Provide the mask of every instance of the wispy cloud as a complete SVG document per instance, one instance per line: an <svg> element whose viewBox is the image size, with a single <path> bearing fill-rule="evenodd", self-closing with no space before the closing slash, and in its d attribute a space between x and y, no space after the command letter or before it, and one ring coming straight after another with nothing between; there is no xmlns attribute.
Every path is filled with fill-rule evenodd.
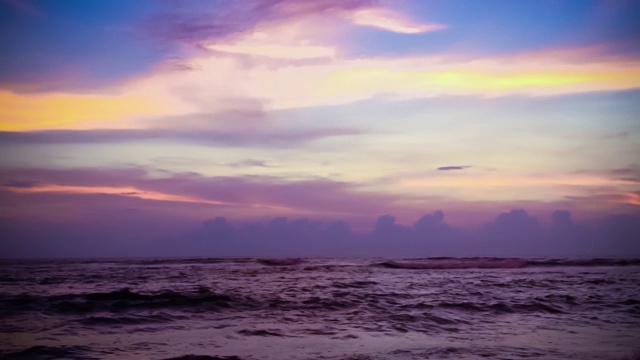
<svg viewBox="0 0 640 360"><path fill-rule="evenodd" d="M0 92L2 130L31 130L59 128L119 128L118 123L138 123L153 117L188 116L192 114L219 114L229 111L228 98L258 99L262 111L343 104L387 95L398 99L431 97L441 95L505 96L515 94L533 96L620 90L640 87L640 61L633 57L611 54L602 46L546 49L484 56L453 53L398 55L392 57L370 56L350 56L347 35L350 15L358 23L382 27L388 30L409 33L430 31L443 26L412 22L393 10L383 8L369 1L256 1L202 12L202 4L188 11L174 11L149 21L150 32L166 40L197 43L199 51L185 53L178 59L167 59L165 66L160 65L125 82L90 95L66 94L16 94L8 91ZM175 71L176 60L179 66L189 71Z"/></svg>
<svg viewBox="0 0 640 360"><path fill-rule="evenodd" d="M1 190L27 195L32 194L91 195L103 194L164 202L174 202L233 207L229 212L241 210L249 216L257 212L272 211L286 211L290 213L307 213L322 216L329 214L355 214L362 211L363 206L372 211L389 206L394 198L393 196L364 191L356 184L325 179L290 180L285 178L272 176L260 176L208 177L193 173L168 174L164 177L151 177L145 169L137 168L115 169L74 169L60 170L41 168L24 168L22 169L6 169L0 180L6 184ZM29 184L20 188L15 184Z"/></svg>
<svg viewBox="0 0 640 360"><path fill-rule="evenodd" d="M462 170L472 167L470 166L445 166L441 167L438 167L437 170L444 171L458 170Z"/></svg>
<svg viewBox="0 0 640 360"><path fill-rule="evenodd" d="M440 30L447 27L441 24L425 23L421 23L413 21L402 15L388 9L376 7L372 8L361 9L354 12L349 16L353 23L359 25L372 27L393 32L407 34L416 34Z"/></svg>
<svg viewBox="0 0 640 360"><path fill-rule="evenodd" d="M365 131L357 129L341 128L324 128L324 129L268 131L260 132L225 131L193 129L119 129L75 130L54 130L19 132L0 132L0 143L29 144L82 144L115 143L151 140L162 140L193 143L210 146L235 147L266 147L281 148L294 147L309 142L334 137L363 135Z"/></svg>
<svg viewBox="0 0 640 360"><path fill-rule="evenodd" d="M375 191L369 190L365 184L333 180L324 178L301 178L293 179L281 176L261 176L253 175L231 176L204 176L197 173L164 173L160 176L143 168L93 168L61 169L39 168L5 168L0 176L0 194L3 199L1 208L37 212L46 217L63 215L47 213L50 207L38 207L44 201L51 205L61 202L65 204L69 202L91 207L108 207L110 203L121 204L123 200L141 209L163 209L170 212L176 206L195 217L210 213L211 208L223 208L222 214L246 219L250 218L279 215L288 216L312 216L320 218L340 218L354 222L359 227L369 225L363 221L384 212L393 212L406 219L418 216L430 208L440 208L450 213L450 219L459 224L477 223L477 219L486 220L486 215L506 207L520 207L548 213L560 206L571 209L576 209L579 216L589 213L601 214L605 211L638 213L638 191L621 191L614 189L592 191L586 188L578 192L565 192L566 195L555 201L501 199L494 197L480 201L471 198L419 196L401 192L402 188ZM453 177L443 182L455 181ZM527 191L531 192L531 186L526 186ZM96 202L96 196L104 196ZM499 191L506 191L503 185Z"/></svg>
<svg viewBox="0 0 640 360"><path fill-rule="evenodd" d="M291 21L309 16L333 15L352 12L361 8L368 8L375 5L374 0L314 1L304 0L300 1L284 0L252 0L242 3L231 2L213 9L205 7L198 3L194 6L185 8L181 12L177 12L172 9L166 12L155 15L149 19L145 25L149 35L165 40L172 40L184 43L198 43L227 37L253 28L266 23Z"/></svg>
<svg viewBox="0 0 640 360"><path fill-rule="evenodd" d="M53 193L76 194L90 194L113 195L132 197L148 200L175 202L194 203L220 206L223 205L232 205L234 204L213 200L180 195L176 195L140 189L132 187L93 186L77 186L38 183L28 187L17 187L13 186L11 191L19 193Z"/></svg>
<svg viewBox="0 0 640 360"><path fill-rule="evenodd" d="M537 96L631 89L640 87L640 62L632 59L598 59L586 55L577 61L572 55L566 58L553 53L539 52L522 56L505 55L482 58L470 58L465 56L437 55L385 58L352 58L337 56L326 62L297 64L276 64L257 58L245 63L232 57L205 57L192 60L198 69L196 73L183 78L189 88L198 89L213 99L219 98L225 92L210 85L210 79L225 73L224 80L228 85L226 91L232 90L250 98L263 98L267 110L342 104L363 100L389 93L397 98L424 98L439 95L470 95L491 96L520 95ZM166 89L176 82L176 76L157 74L141 81L145 88ZM278 92L272 91L274 84L278 84Z"/></svg>
<svg viewBox="0 0 640 360"><path fill-rule="evenodd" d="M33 188L39 185L39 181L19 180L9 179L6 183L2 184L2 186L12 188L23 188L21 189Z"/></svg>
<svg viewBox="0 0 640 360"><path fill-rule="evenodd" d="M253 55L286 59L311 59L316 58L331 57L335 56L336 52L334 48L322 46L301 46L279 45L261 45L239 44L232 45L210 45L207 48L212 50L226 52Z"/></svg>
<svg viewBox="0 0 640 360"><path fill-rule="evenodd" d="M243 161L234 162L229 164L230 167L239 168L263 167L268 167L267 163L263 160L251 159L241 160Z"/></svg>

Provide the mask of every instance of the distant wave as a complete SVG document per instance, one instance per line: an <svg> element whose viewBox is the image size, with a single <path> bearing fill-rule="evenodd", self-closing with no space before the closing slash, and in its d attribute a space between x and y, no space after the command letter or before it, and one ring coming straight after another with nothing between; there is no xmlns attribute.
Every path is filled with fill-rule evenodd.
<svg viewBox="0 0 640 360"><path fill-rule="evenodd" d="M491 268L506 268L572 266L640 266L640 259L624 259L602 258L580 259L542 258L471 257L425 257L423 258L411 258L388 260L371 264L372 266L407 269L450 269ZM34 260L20 261L19 264L100 264L156 266L179 264L222 264L234 264L238 266L257 264L272 266L289 266L311 263L313 264L304 270L319 270L327 267L348 266L368 266L367 259L356 259L347 265L340 263L331 263L323 264L321 260L317 262L314 258L285 258L219 257L190 257L188 258L161 258L139 259L73 259L51 260ZM12 283L20 280L3 273L0 277L0 283ZM60 280L52 279L41 279L43 286ZM0 263L14 264L15 260L0 260Z"/></svg>
<svg viewBox="0 0 640 360"><path fill-rule="evenodd" d="M297 258L265 258L261 259L256 260L263 265L274 266L287 266L296 265L300 264L304 262L304 260Z"/></svg>
<svg viewBox="0 0 640 360"><path fill-rule="evenodd" d="M242 359L236 356L217 356L201 355L197 355L189 354L191 355L186 355L182 356L169 358L163 360L240 360Z"/></svg>
<svg viewBox="0 0 640 360"><path fill-rule="evenodd" d="M387 261L373 265L377 266L390 268L409 269L471 269L475 268L479 269L486 268L521 268L527 266L527 261L516 258L511 259L491 258L486 258L482 259L472 258L467 259L460 258L445 259L428 259L420 261Z"/></svg>
<svg viewBox="0 0 640 360"><path fill-rule="evenodd" d="M640 265L640 259L617 259L596 258L592 259L551 259L529 260L527 262L527 267L561 266L635 266Z"/></svg>
<svg viewBox="0 0 640 360"><path fill-rule="evenodd" d="M436 257L434 258L424 258L397 260L391 260L372 264L373 266L390 268L405 269L491 269L508 268L541 267L569 267L622 266L640 266L640 259L604 259L600 258L580 260L581 259L535 259L509 258L465 258L443 257Z"/></svg>

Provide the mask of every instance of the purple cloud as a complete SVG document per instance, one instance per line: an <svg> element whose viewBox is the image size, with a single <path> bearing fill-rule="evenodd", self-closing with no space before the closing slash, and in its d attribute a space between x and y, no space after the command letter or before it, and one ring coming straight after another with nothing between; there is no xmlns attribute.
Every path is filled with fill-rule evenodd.
<svg viewBox="0 0 640 360"><path fill-rule="evenodd" d="M326 128L324 129L296 130L274 130L262 132L225 131L195 129L129 129L73 130L52 130L21 132L10 132L4 131L0 132L0 143L27 144L78 144L117 143L160 139L169 141L186 142L210 146L233 147L281 148L294 147L306 143L332 137L362 135L366 131L350 128Z"/></svg>
<svg viewBox="0 0 640 360"><path fill-rule="evenodd" d="M12 188L31 188L36 186L40 183L37 181L19 180L9 179L6 183L2 184L2 186Z"/></svg>
<svg viewBox="0 0 640 360"><path fill-rule="evenodd" d="M457 228L446 222L443 210L420 216L418 207L407 207L407 202L416 199L365 191L357 184L318 178L294 181L278 177L264 176L210 177L194 173L167 174L162 178L153 177L143 168L107 169L67 169L7 168L0 176L0 222L2 254L6 256L32 256L37 249L47 249L46 256L145 255L189 255L278 256L301 255L438 256L615 256L640 254L640 233L637 209L624 215L575 222L569 210L558 210L550 214L547 225L523 209L516 209L500 214L480 228ZM399 212L416 220L413 226L400 224L394 215L385 215L372 222L376 215L388 211ZM468 210L476 205L457 201L449 206L454 215L461 206ZM168 199L160 201L144 197L145 194L166 194ZM96 253L86 244L88 238L101 243L94 247L105 251ZM241 222L230 222L222 218L196 226L200 222L223 215ZM31 191L49 185L56 185L54 192ZM479 210L490 215L500 204ZM94 192L73 192L78 188L95 188ZM135 254L127 253L132 247L137 249ZM267 223L263 219L278 216ZM47 246L39 246L38 241L46 242ZM194 202L179 199L202 199Z"/></svg>
<svg viewBox="0 0 640 360"><path fill-rule="evenodd" d="M320 178L294 181L272 176L243 176L231 177L227 176L211 177L202 176L196 173L181 173L168 175L162 178L151 178L144 168L104 169L55 169L33 168L15 168L5 170L0 176L0 182L52 184L59 186L74 187L106 187L114 190L111 195L130 191L118 191L119 188L133 188L140 192L148 192L197 199L203 204L198 205L196 200L191 206L200 209L210 207L206 202L219 202L230 208L228 215L250 216L260 216L277 211L288 213L308 213L323 217L346 215L353 219L370 216L386 208L396 209L392 203L398 198L395 196L362 191L358 184L335 181ZM163 207L169 209L176 205L172 202L154 201L153 208ZM69 194L57 193L58 201ZM91 197L86 195L75 195L76 200L82 202L82 196ZM23 194L22 197L35 197L37 194ZM26 204L24 200L14 199L16 203ZM150 200L138 200L148 204Z"/></svg>
<svg viewBox="0 0 640 360"><path fill-rule="evenodd" d="M8 236L0 238L0 252L4 257L65 256L180 256L353 256L416 257L451 256L566 257L589 256L640 256L640 218L626 214L611 216L597 221L576 224L569 220L572 214L559 209L554 216L558 221L549 226L531 225L532 218L523 210L514 210L499 215L494 222L481 229L465 230L454 228L442 221L443 212L425 216L434 218L438 226L425 228L412 227L398 224L394 216L386 215L378 217L373 230L363 233L353 232L346 221L320 221L303 218L276 217L266 221L247 223L232 222L220 216L204 221L200 225L180 223L173 214L149 214L143 211L115 209L101 214L110 217L101 222L67 222L36 221L27 217L10 222L0 217L0 231ZM111 227L111 221L118 221L119 227ZM504 238L495 238L496 234L509 235ZM517 236L513 230L521 230Z"/></svg>
<svg viewBox="0 0 640 360"><path fill-rule="evenodd" d="M228 164L230 167L237 168L242 168L261 167L268 167L267 162L263 160L249 159L248 159Z"/></svg>
<svg viewBox="0 0 640 360"><path fill-rule="evenodd" d="M459 170L463 170L467 168L469 168L472 166L444 166L442 167L438 167L437 170L444 171Z"/></svg>
<svg viewBox="0 0 640 360"><path fill-rule="evenodd" d="M602 176L613 179L632 182L636 182L640 183L640 166L635 164L628 166L619 168L605 169L586 169L580 170L573 172L576 174L584 174L589 175Z"/></svg>
<svg viewBox="0 0 640 360"><path fill-rule="evenodd" d="M612 176L620 180L632 182L636 183L640 183L640 166L629 166L629 167L613 169L609 171Z"/></svg>
<svg viewBox="0 0 640 360"><path fill-rule="evenodd" d="M314 15L347 11L368 7L375 5L376 1L372 0L328 0L324 1L308 0L252 0L241 2L212 3L206 2L189 2L181 3L180 9L172 6L165 12L150 17L143 25L150 36L163 41L171 41L190 44L196 44L205 40L209 41L247 30L267 21L282 20L308 15Z"/></svg>

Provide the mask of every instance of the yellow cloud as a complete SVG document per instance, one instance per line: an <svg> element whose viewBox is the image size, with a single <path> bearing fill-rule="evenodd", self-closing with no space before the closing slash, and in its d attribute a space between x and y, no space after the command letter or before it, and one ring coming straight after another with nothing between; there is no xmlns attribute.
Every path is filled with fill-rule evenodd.
<svg viewBox="0 0 640 360"><path fill-rule="evenodd" d="M18 131L61 128L68 129L88 128L102 121L114 121L119 123L120 127L128 127L119 121L135 116L158 114L168 110L165 105L148 97L138 95L130 96L111 96L60 94L50 95L16 94L6 91L0 91L0 130L7 131Z"/></svg>
<svg viewBox="0 0 640 360"><path fill-rule="evenodd" d="M568 66L562 64L545 68L526 63L518 63L504 64L502 68L498 65L502 60L498 58L478 64L462 65L453 63L449 66L439 64L437 59L424 58L422 62L399 59L395 60L362 61L329 71L327 75L317 80L316 84L306 85L315 92L308 95L322 98L326 101L339 101L341 97L348 99L355 97L362 99L382 93L394 93L401 97L426 97L440 94L461 95L477 94L492 96L519 93L531 95L544 95L628 89L640 87L640 63L619 65L615 63L605 64L587 64ZM300 96L305 92L296 92Z"/></svg>
<svg viewBox="0 0 640 360"><path fill-rule="evenodd" d="M533 96L579 93L595 91L614 91L640 87L640 62L632 59L610 59L585 56L581 62L570 56L555 52L542 52L525 57L518 55L473 59L451 56L426 56L399 58L344 58L337 55L319 63L295 64L275 64L255 58L249 67L226 57L202 58L194 61L194 66L200 70L188 79L182 86L201 90L200 96L210 99L225 93L241 94L247 97L262 99L267 109L276 109L343 104L366 99L380 95L392 95L398 98L416 98L440 95L468 95L499 96L515 94ZM167 88L170 84L157 77L148 80L155 83L155 88ZM286 56L303 56L308 48L302 46L299 54L292 53ZM221 77L234 80L212 82ZM218 88L220 84L226 85L226 92ZM171 84L181 81L172 77Z"/></svg>
<svg viewBox="0 0 640 360"><path fill-rule="evenodd" d="M425 191L442 191L465 200L508 200L513 198L549 201L563 199L568 195L583 196L585 190L605 187L615 193L619 193L621 197L619 202L633 204L638 201L638 196L628 190L635 188L637 184L627 180L585 175L532 175L495 177L491 176L446 176L416 179L407 179L398 181L397 188L401 192L418 193Z"/></svg>
<svg viewBox="0 0 640 360"><path fill-rule="evenodd" d="M366 8L332 18L313 16L263 24L259 27L202 45L215 52L207 54L201 53L185 61L187 72L161 66L130 81L117 90L124 95L113 96L65 94L41 95L0 92L0 130L72 129L115 127L127 128L154 126L144 117L202 113L213 114L235 111L236 99L255 99L264 110L336 105L363 100L382 95L400 99L452 95L504 96L516 94L530 96L623 90L640 87L640 60L602 56L603 50L598 48L564 49L501 56L471 57L449 55L398 57L347 57L344 16L354 23L404 33L432 31L441 25L415 23L388 9ZM259 55L248 59L236 54Z"/></svg>

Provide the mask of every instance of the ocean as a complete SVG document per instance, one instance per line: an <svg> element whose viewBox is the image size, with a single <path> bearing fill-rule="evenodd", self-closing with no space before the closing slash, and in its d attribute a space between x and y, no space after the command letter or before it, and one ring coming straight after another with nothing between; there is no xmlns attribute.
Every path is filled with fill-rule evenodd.
<svg viewBox="0 0 640 360"><path fill-rule="evenodd" d="M532 259L464 258L382 259L334 258L272 259L246 258L169 258L159 259L5 260L0 263L0 358L7 359L327 359L354 360L403 359L640 359L640 260L604 259Z"/></svg>

